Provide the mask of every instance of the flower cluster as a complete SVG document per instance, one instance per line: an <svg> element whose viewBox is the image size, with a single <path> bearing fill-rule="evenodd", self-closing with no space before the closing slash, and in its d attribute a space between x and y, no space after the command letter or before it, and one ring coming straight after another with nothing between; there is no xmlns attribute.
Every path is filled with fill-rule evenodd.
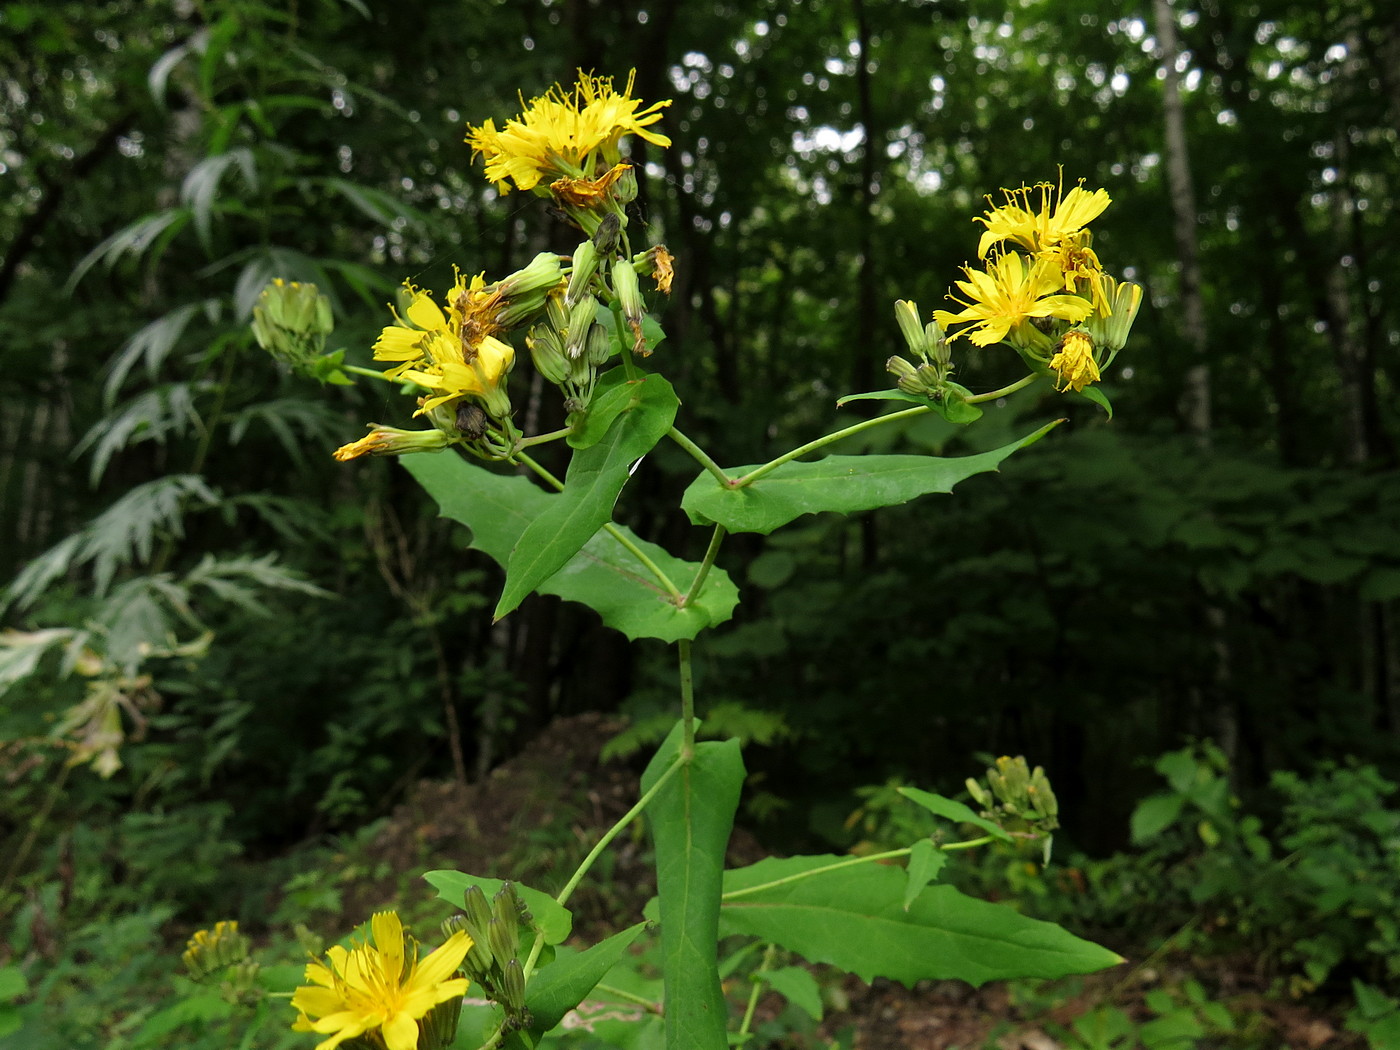
<svg viewBox="0 0 1400 1050"><path fill-rule="evenodd" d="M335 451L337 460L441 450L456 444L485 459L507 459L534 440L515 431L506 380L517 359L510 333L524 330L531 359L544 378L561 389L572 421L587 409L599 371L623 344L611 311L616 308L633 352L643 357L651 351L642 327L646 312L637 278L650 274L660 291L670 293L673 257L660 245L634 254L628 240L626 207L638 193L635 172L621 158L622 137L635 133L655 145L669 146L668 138L650 129L669 100L647 106L632 97L633 77L619 94L610 78L581 73L571 90L557 85L499 128L489 119L468 131L467 143L486 160L486 177L505 193L511 186L545 195L588 236L569 257L540 252L529 266L497 282L459 274L444 297L407 283L393 324L384 328L374 345L375 359L392 363L383 378L411 383L426 391L416 412L434 425L432 430L413 431L372 423L368 435Z"/></svg>
<svg viewBox="0 0 1400 1050"><path fill-rule="evenodd" d="M455 932L446 942L420 961L417 942L406 934L395 911L376 913L370 921L371 940L355 943L348 949L335 944L327 950L325 963L314 961L306 966L305 978L310 984L297 988L290 1003L299 1013L292 1028L330 1036L318 1044L315 1050L331 1050L352 1039L355 1045L396 1050L439 1050L451 1043L468 980L456 974L473 943L466 932Z"/></svg>
<svg viewBox="0 0 1400 1050"><path fill-rule="evenodd" d="M1104 272L1092 247L1092 235L1086 227L1112 203L1107 192L1077 186L1065 193L1062 186L1045 183L1004 192L1005 204L993 205L977 221L985 227L977 250L982 267L964 266L965 279L954 282L959 293L947 296L960 310L935 310L932 317L942 329L954 330L948 340L964 338L979 347L1008 341L1035 372L1054 374L1057 389L1080 391L1100 379L1102 370L1124 345L1140 304L1142 291L1138 285L1118 281Z"/></svg>
<svg viewBox="0 0 1400 1050"><path fill-rule="evenodd" d="M468 130L467 143L485 159L487 178L503 192L510 192L510 181L520 190L537 190L541 182L563 183L556 192L570 192L589 197L599 193L626 173L619 170L619 141L630 132L658 146L669 147L670 139L647 128L661 119L660 110L670 105L669 99L641 109L642 102L631 97L635 74L629 75L626 87L620 94L615 91L612 78L582 74L571 91L558 85L526 104L521 100L523 112L498 130L491 118Z"/></svg>

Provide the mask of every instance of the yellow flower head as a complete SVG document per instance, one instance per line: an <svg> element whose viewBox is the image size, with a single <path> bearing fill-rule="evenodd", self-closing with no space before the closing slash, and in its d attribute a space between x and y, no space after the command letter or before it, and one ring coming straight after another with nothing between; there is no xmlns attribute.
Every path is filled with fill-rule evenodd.
<svg viewBox="0 0 1400 1050"><path fill-rule="evenodd" d="M1086 332L1072 331L1065 334L1049 364L1050 369L1057 374L1056 389L1061 391L1072 389L1077 392L1101 378L1100 370L1094 355L1094 342Z"/></svg>
<svg viewBox="0 0 1400 1050"><path fill-rule="evenodd" d="M330 1036L318 1044L315 1050L332 1050L347 1040L369 1033L387 1050L419 1050L419 1022L436 1006L465 995L468 979L454 976L473 943L464 930L456 933L423 960L417 959L417 942L406 936L397 914L391 911L375 914L370 922L372 942L356 943L349 949L333 945L327 952L327 963L314 961L306 966L305 978L310 984L297 988L290 1003L300 1012L292 1027L298 1031L311 1031Z"/></svg>
<svg viewBox="0 0 1400 1050"><path fill-rule="evenodd" d="M1073 323L1083 320L1093 309L1092 304L1080 296L1061 293L1063 279L1057 266L1048 259L1030 260L1021 255L1007 252L994 255L983 272L963 267L968 280L955 282L965 299L950 294L947 298L965 307L959 313L936 309L932 317L945 329L957 324L972 323L949 337L949 341L965 336L975 345L988 346L1004 340L1012 328L1031 318L1059 318Z"/></svg>
<svg viewBox="0 0 1400 1050"><path fill-rule="evenodd" d="M571 92L558 83L544 95L522 104L523 112L498 130L490 118L477 127L469 126L466 140L475 153L485 157L485 175L503 194L510 191L508 180L521 190L532 190L543 180L594 178L597 158L610 167L620 160L619 142L623 135L633 133L662 148L671 145L668 137L646 129L662 118L659 110L671 104L669 99L640 109L642 101L631 97L635 71L629 75L626 87L620 95L614 90L612 78L581 73Z"/></svg>
<svg viewBox="0 0 1400 1050"><path fill-rule="evenodd" d="M1007 203L989 209L985 216L975 218L986 227L979 243L978 256L984 259L993 246L1004 241L1011 241L1034 253L1056 248L1072 235L1079 233L1087 224L1103 212L1112 201L1105 189L1087 191L1080 184L1064 195L1062 188L1049 183L1041 183L1032 188L1024 185L1015 191L1002 190ZM1039 205L1033 207L1031 201L1032 194L1039 194Z"/></svg>
<svg viewBox="0 0 1400 1050"><path fill-rule="evenodd" d="M484 403L490 415L499 418L510 413L503 387L504 378L514 365L514 348L493 334L502 330L500 321L506 302L500 285L487 289L480 274L469 281L459 273L447 300L447 310L437 304L430 293L409 285L410 301L397 325L385 327L373 347L376 359L400 362L385 374L391 378L409 380L437 393L423 403L417 415L455 399L470 395Z"/></svg>

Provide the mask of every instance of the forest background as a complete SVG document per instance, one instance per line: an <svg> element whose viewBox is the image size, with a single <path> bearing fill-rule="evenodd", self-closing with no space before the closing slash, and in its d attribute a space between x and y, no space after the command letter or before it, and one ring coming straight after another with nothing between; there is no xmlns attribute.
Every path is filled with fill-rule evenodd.
<svg viewBox="0 0 1400 1050"><path fill-rule="evenodd" d="M1057 413L1071 424L960 492L856 517L818 516L772 540L736 536L724 562L745 593L735 620L697 650L701 710L712 731L750 740L748 824L770 848L853 843L847 817L893 778L954 794L988 755L1021 754L1050 770L1065 815L1059 849L1102 858L1129 845L1130 813L1161 786L1156 757L1204 739L1195 770L1268 824L1288 812L1279 770L1311 779L1317 813L1369 776L1369 816L1391 813L1400 756L1400 491L1395 474L1400 28L1381 2L1105 3L1099 0L688 3L303 0L289 4L11 1L0 14L0 578L8 579L0 653L4 955L29 990L71 988L81 957L149 954L220 916L264 923L268 886L300 888L288 851L342 841L389 811L420 778L477 782L558 717L600 711L629 720L613 752L635 752L669 727L672 666L661 649L629 645L584 609L539 596L492 626L497 575L392 460L335 465L328 456L372 419L402 423L403 405L383 390L314 385L279 372L247 329L255 297L272 277L315 282L335 305L334 345L362 366L400 280L445 286L452 269L509 273L545 245L533 198L492 191L462 143L466 121L504 117L576 68L635 78L638 98L674 100L662 122L672 149L639 143L639 216L678 259L662 348L690 430L723 462L755 461L829 429L840 394L888 386L895 297L937 306L966 257L984 195L1042 179L1107 188L1115 203L1096 225L1097 249L1148 290L1130 347L1104 385L1116 414L1087 403L1024 399L966 437L941 422L881 430L880 447L959 454L994 446ZM701 542L669 508L693 472L664 446L630 484L619 514L638 532L697 558ZM964 352L959 381L992 387L1018 363ZM1400 971L1395 931L1361 977ZM96 1047L118 1011L93 1003L87 1039ZM515 399L532 418L555 412L538 385ZM1303 975L1309 989L1349 972L1343 957Z"/></svg>

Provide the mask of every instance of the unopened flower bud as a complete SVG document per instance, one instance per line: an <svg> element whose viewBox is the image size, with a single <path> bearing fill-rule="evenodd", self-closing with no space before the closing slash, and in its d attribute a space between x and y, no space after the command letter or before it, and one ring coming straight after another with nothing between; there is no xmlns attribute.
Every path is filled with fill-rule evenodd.
<svg viewBox="0 0 1400 1050"><path fill-rule="evenodd" d="M566 305L572 307L589 294L591 283L598 267L599 254L592 240L582 242L575 250L572 269L565 298Z"/></svg>
<svg viewBox="0 0 1400 1050"><path fill-rule="evenodd" d="M616 213L608 212L600 221L597 229L592 237L592 242L600 255L605 256L613 254L617 249L622 225L620 217Z"/></svg>
<svg viewBox="0 0 1400 1050"><path fill-rule="evenodd" d="M484 939L486 927L492 917L491 906L484 892L479 885L474 884L467 887L464 893L463 907L469 935L476 941Z"/></svg>
<svg viewBox="0 0 1400 1050"><path fill-rule="evenodd" d="M605 325L595 322L589 329L587 338L586 351L586 357L590 365L594 367L602 367L611 357L613 344L609 331Z"/></svg>
<svg viewBox="0 0 1400 1050"><path fill-rule="evenodd" d="M649 356L642 330L642 321L645 315L645 310L637 274L629 259L619 259L614 262L612 270L613 288L628 324L634 334L633 352L641 356Z"/></svg>
<svg viewBox="0 0 1400 1050"><path fill-rule="evenodd" d="M501 1003L509 1013L518 1015L525 1010L525 983L522 964L516 959L511 959L503 966L501 985L499 989Z"/></svg>
<svg viewBox="0 0 1400 1050"><path fill-rule="evenodd" d="M495 287L503 296L510 298L524 297L534 293L547 291L559 283L562 278L562 272L559 255L542 251L525 267L500 280Z"/></svg>
<svg viewBox="0 0 1400 1050"><path fill-rule="evenodd" d="M564 294L554 292L548 296L545 309L545 321L559 333L564 333L568 326L569 308Z"/></svg>
<svg viewBox="0 0 1400 1050"><path fill-rule="evenodd" d="M589 331L594 321L598 305L597 300L590 295L580 301L570 312L568 323L568 332L565 347L566 355L572 360L578 360L584 355Z"/></svg>
<svg viewBox="0 0 1400 1050"><path fill-rule="evenodd" d="M536 368L547 381L555 385L563 383L570 375L571 365L557 332L547 324L543 323L534 326L527 335L526 343Z"/></svg>
<svg viewBox="0 0 1400 1050"><path fill-rule="evenodd" d="M486 940L493 956L500 963L515 958L518 952L519 944L518 925L513 915L509 921L496 917L491 918L486 933Z"/></svg>
<svg viewBox="0 0 1400 1050"><path fill-rule="evenodd" d="M324 350L326 338L334 328L329 299L320 293L314 284L284 281L278 277L265 287L253 309L252 330L259 345L281 363L302 374L313 374L313 362Z"/></svg>
<svg viewBox="0 0 1400 1050"><path fill-rule="evenodd" d="M896 300L895 305L895 317L910 351L923 360L928 360L930 351L924 326L920 321L917 303L911 300Z"/></svg>
<svg viewBox="0 0 1400 1050"><path fill-rule="evenodd" d="M420 452L439 452L453 443L451 437L438 428L420 431L410 431L379 424L369 424L371 433L356 441L342 446L333 453L335 459L344 462L367 455L379 456L398 455Z"/></svg>
<svg viewBox="0 0 1400 1050"><path fill-rule="evenodd" d="M616 199L624 204L629 203L636 199L638 192L638 184L634 168L630 165L620 165L625 168L618 176L613 186L613 194Z"/></svg>
<svg viewBox="0 0 1400 1050"><path fill-rule="evenodd" d="M1097 345L1114 354L1125 345L1141 304L1143 291L1141 286L1131 282L1119 282L1104 274L1101 279L1103 283L1104 300L1110 312L1106 315L1101 311L1097 311L1084 321L1084 325Z"/></svg>

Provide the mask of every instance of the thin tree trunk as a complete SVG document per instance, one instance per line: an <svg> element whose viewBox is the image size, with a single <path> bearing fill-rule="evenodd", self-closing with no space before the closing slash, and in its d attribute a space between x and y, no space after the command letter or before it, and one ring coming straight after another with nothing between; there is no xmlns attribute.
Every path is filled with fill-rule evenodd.
<svg viewBox="0 0 1400 1050"><path fill-rule="evenodd" d="M1154 0L1155 30L1163 52L1163 102L1165 129L1165 162L1170 194L1177 252L1181 267L1180 296L1184 332L1192 361L1184 379L1181 401L1183 419L1187 429L1203 445L1209 445L1212 412L1208 352L1208 333L1201 288L1196 200L1191 171L1177 66L1180 50L1171 0Z"/></svg>

